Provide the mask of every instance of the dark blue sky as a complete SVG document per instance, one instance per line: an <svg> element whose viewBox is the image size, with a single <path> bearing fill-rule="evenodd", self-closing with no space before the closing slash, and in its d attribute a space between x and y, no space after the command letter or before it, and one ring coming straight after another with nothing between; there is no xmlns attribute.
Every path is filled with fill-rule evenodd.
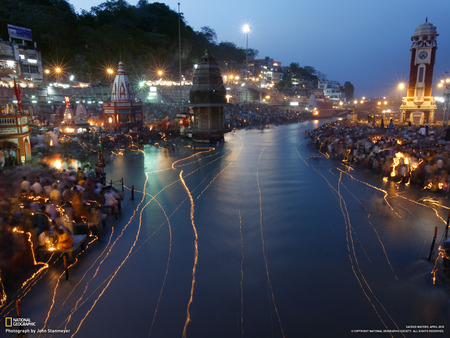
<svg viewBox="0 0 450 338"><path fill-rule="evenodd" d="M187 1L167 0L158 2L167 4L171 9L178 11L178 1L186 22L196 31L200 31L201 27L208 26L215 30L218 41L229 41L245 49L245 36L241 31L242 24L248 23L252 28L248 38L249 47L259 51L257 58L271 57L285 65L296 62L303 66L308 65L325 74L329 80L335 80L343 84L346 80L354 83L356 95L365 97L400 95L397 85L400 81L407 81L409 73L409 56L411 44L410 38L418 26L427 20L435 25L440 36L437 38L438 46L434 76L435 84L444 76L446 71L450 72L450 0L339 0L322 0L306 1L280 0L276 1L258 0L191 0ZM106 1L98 0L68 0L77 10L88 9ZM129 0L128 4L135 5L138 0ZM432 94L439 95L441 90L437 89Z"/></svg>

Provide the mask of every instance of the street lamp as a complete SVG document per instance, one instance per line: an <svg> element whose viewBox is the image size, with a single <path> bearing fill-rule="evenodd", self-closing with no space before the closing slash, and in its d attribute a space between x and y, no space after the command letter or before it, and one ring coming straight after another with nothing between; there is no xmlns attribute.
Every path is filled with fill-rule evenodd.
<svg viewBox="0 0 450 338"><path fill-rule="evenodd" d="M248 36L251 30L250 25L248 24L244 24L242 27L242 31L246 36L246 72L245 76L246 82L248 79ZM246 89L246 102L248 102L248 86Z"/></svg>
<svg viewBox="0 0 450 338"><path fill-rule="evenodd" d="M59 80L61 77L63 72L61 68L59 67L55 67L54 69L55 75L56 73L56 78Z"/></svg>
<svg viewBox="0 0 450 338"><path fill-rule="evenodd" d="M398 87L397 85L400 95L400 100L403 100L402 94L403 96L403 91L405 90L406 86L407 85L403 82L398 83Z"/></svg>
<svg viewBox="0 0 450 338"><path fill-rule="evenodd" d="M242 31L246 36L246 75L245 77L247 80L248 76L248 36L251 30L250 26L248 24L244 24L242 27Z"/></svg>
<svg viewBox="0 0 450 338"><path fill-rule="evenodd" d="M441 88L445 87L444 98L443 122L443 128L447 127L449 117L450 99L450 78L445 78L447 79L443 79L439 82L438 87Z"/></svg>

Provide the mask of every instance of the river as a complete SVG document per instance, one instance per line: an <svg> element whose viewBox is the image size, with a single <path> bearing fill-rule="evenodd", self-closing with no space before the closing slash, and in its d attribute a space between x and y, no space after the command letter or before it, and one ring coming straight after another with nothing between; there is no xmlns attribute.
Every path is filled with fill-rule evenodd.
<svg viewBox="0 0 450 338"><path fill-rule="evenodd" d="M39 328L65 329L77 337L338 337L375 335L401 337L422 330L416 337L446 336L441 333L430 333L436 329L450 334L450 300L449 285L438 272L434 285L431 272L435 263L427 261L435 226L438 227L437 243L442 240L449 207L447 196L384 181L369 171L342 165L339 161L326 158L313 147L303 132L319 125L313 121L258 130L243 130L227 134L225 143L214 148L182 146L171 152L146 145L142 151L128 151L122 156L117 156L107 168L108 178L118 183L123 176L125 187L122 214L118 220L108 218L109 229L99 242L94 242L70 271L71 278L67 282L57 267L49 269L22 302L24 316L36 321ZM130 200L132 185L135 189L134 200Z"/></svg>

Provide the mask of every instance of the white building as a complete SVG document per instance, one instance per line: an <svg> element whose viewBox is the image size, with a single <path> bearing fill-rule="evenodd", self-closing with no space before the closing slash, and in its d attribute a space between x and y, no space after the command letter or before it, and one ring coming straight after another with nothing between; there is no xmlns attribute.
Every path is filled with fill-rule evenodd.
<svg viewBox="0 0 450 338"><path fill-rule="evenodd" d="M345 99L345 94L341 91L341 87L340 83L336 81L324 80L320 80L318 83L318 89L321 89L323 92L325 97L333 101L340 101Z"/></svg>

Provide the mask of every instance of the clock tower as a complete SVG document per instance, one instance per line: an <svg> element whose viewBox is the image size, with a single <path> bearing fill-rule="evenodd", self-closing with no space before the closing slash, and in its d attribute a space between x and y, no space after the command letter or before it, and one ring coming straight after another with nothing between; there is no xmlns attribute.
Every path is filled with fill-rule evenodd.
<svg viewBox="0 0 450 338"><path fill-rule="evenodd" d="M412 41L410 63L410 74L407 92L407 97L403 98L402 104L400 108L402 112L402 121L417 124L434 123L434 111L436 107L434 99L432 96L432 88L433 68L435 63L435 59L437 46L436 39L437 35L436 27L429 23L427 18L425 22L416 29L414 34L411 38Z"/></svg>

